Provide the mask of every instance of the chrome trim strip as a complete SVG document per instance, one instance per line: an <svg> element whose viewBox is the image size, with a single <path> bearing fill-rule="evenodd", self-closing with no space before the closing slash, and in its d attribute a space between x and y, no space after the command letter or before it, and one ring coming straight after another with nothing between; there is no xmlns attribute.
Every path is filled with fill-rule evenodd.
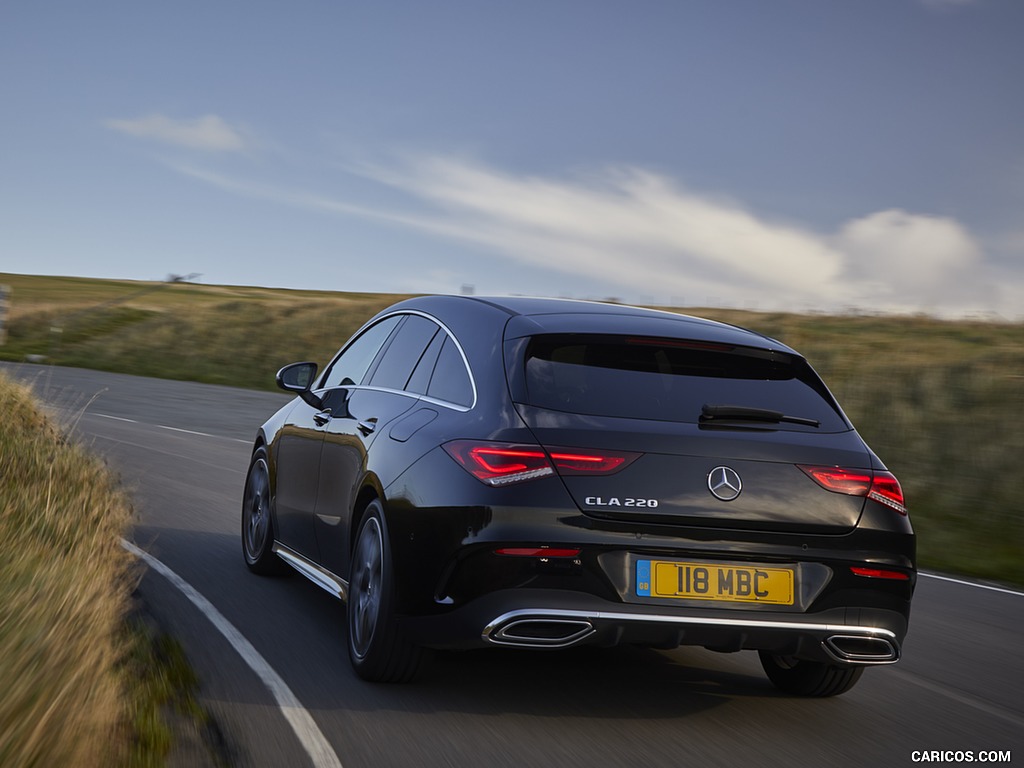
<svg viewBox="0 0 1024 768"><path fill-rule="evenodd" d="M441 321L437 318L424 312L417 310L407 310L412 314L417 314L426 318L434 322L441 327L441 328L454 343L461 357L470 380L473 393L473 401L467 410L470 410L476 406L478 398L477 389L473 372L466 355L459 341L453 332ZM446 401L439 401L431 399L431 402L436 402L439 404L447 404L458 409L462 409L466 407Z"/></svg>
<svg viewBox="0 0 1024 768"><path fill-rule="evenodd" d="M484 641L494 644L504 644L494 638L502 632L504 624L529 620L576 620L588 622L641 622L680 625L722 627L753 630L769 630L792 631L823 635L822 643L829 655L844 663L873 664L895 663L899 658L899 645L895 633L885 628L877 627L834 624L807 623L790 621L681 616L595 611L544 609L519 609L500 615L487 624L480 635ZM893 659L865 660L838 657L824 645L828 638L836 635L859 639L877 639L887 643L893 648Z"/></svg>
<svg viewBox="0 0 1024 768"><path fill-rule="evenodd" d="M411 309L402 309L373 319L375 324L395 315L417 315L429 320L441 328L454 343L461 357L470 380L473 394L473 401L469 407L463 405L428 397L424 394L413 393L403 390L355 385L351 385L345 388L352 389L363 389L401 394L461 412L469 411L476 406L478 399L477 387L471 366L461 344L450 328L437 318L421 310ZM331 368L335 360L343 354L350 345L346 343L330 361L320 376L321 384L326 371ZM372 324L368 321L351 336L349 341L353 341L357 338ZM325 388L321 386L313 392L322 392Z"/></svg>
<svg viewBox="0 0 1024 768"><path fill-rule="evenodd" d="M447 408L455 411L464 413L470 411L475 406L476 398L475 383L471 379L471 383L474 388L474 405L468 407L425 395L419 395L419 401Z"/></svg>
<svg viewBox="0 0 1024 768"><path fill-rule="evenodd" d="M271 550L289 565L315 584L342 601L347 601L348 587L348 582L314 563L288 547L275 541Z"/></svg>
<svg viewBox="0 0 1024 768"><path fill-rule="evenodd" d="M357 390L381 392L392 394L399 395L419 401L443 407L460 412L467 412L473 408L430 397L426 395L407 391L375 386L353 385L347 385L344 387L337 387L353 391ZM327 390L317 390L317 392L323 392Z"/></svg>

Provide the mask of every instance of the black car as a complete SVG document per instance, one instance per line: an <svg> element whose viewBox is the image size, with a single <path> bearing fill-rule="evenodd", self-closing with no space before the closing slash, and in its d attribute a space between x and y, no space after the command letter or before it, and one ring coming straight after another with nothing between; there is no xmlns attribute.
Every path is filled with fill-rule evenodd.
<svg viewBox="0 0 1024 768"><path fill-rule="evenodd" d="M899 483L863 441L806 359L787 346L750 330L687 316L619 305L547 299L432 296L405 300L378 314L353 336L321 374L309 361L284 367L277 384L299 396L261 426L243 494L242 539L246 563L259 574L295 569L348 604L348 647L354 669L368 681L404 681L414 676L423 648L468 648L487 645L539 649L629 643L661 648L695 645L721 651L757 650L768 677L782 690L798 695L831 696L852 688L865 667L899 660L916 579L914 536Z"/></svg>

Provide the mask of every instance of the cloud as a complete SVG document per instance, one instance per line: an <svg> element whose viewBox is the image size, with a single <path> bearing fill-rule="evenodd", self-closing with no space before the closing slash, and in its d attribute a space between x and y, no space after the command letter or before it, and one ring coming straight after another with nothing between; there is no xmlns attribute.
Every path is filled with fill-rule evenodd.
<svg viewBox="0 0 1024 768"><path fill-rule="evenodd" d="M978 280L984 261L980 247L961 224L950 218L909 214L901 210L886 210L845 223L834 242L847 258L847 278L863 286L877 300L894 305L909 299L920 305L960 304L984 302L991 291Z"/></svg>
<svg viewBox="0 0 1024 768"><path fill-rule="evenodd" d="M573 285L603 286L604 295L680 298L690 305L720 304L768 309L870 310L959 314L1010 307L1021 291L999 286L981 248L968 230L954 219L895 210L880 211L848 221L831 233L757 214L739 203L697 193L651 171L630 167L610 168L562 178L515 174L458 157L409 156L392 162L351 166L348 170L360 178L398 193L397 201L368 205L267 185L243 182L196 168L180 167L176 170L235 193L311 210L372 220L463 243L475 251L502 254L504 264L518 264L522 273L534 275L535 293L549 292L556 281L561 291ZM465 274L458 282L476 283L486 290L487 270L479 275Z"/></svg>
<svg viewBox="0 0 1024 768"><path fill-rule="evenodd" d="M806 294L823 281L834 279L842 270L842 255L814 234L794 226L757 217L737 204L704 197L675 186L671 180L641 169L619 168L568 180L516 176L453 158L420 158L400 167L365 166L359 171L375 181L389 185L432 205L457 235L531 265L597 279L645 293L657 292L703 299L709 295L758 286L782 302Z"/></svg>
<svg viewBox="0 0 1024 768"><path fill-rule="evenodd" d="M682 296L691 304L707 300L764 307L836 309L854 307L892 311L962 311L992 306L996 291L984 282L985 266L982 250L964 226L952 219L888 209L848 221L835 233L826 233L757 214L738 204L685 189L664 176L636 168L617 168L568 179L517 176L457 158L409 158L403 165L365 166L359 172L432 205L450 232L530 265L592 278L644 295Z"/></svg>
<svg viewBox="0 0 1024 768"><path fill-rule="evenodd" d="M122 120L112 119L105 122L108 127L119 132L138 137L151 139L168 144L212 152L235 152L244 150L248 144L243 131L231 126L223 119L216 115L206 115L192 119L174 119L161 114L154 113L134 120Z"/></svg>

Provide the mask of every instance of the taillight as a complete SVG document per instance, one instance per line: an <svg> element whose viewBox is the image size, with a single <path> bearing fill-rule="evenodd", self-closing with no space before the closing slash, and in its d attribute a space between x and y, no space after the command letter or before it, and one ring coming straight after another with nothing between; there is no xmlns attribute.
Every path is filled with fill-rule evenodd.
<svg viewBox="0 0 1024 768"><path fill-rule="evenodd" d="M904 496L899 481L889 472L876 472L872 484L868 497L894 509L902 515L907 515Z"/></svg>
<svg viewBox="0 0 1024 768"><path fill-rule="evenodd" d="M557 473L565 475L607 475L619 471L637 458L640 454L628 452L614 452L590 449L576 449L554 448L547 450L538 445L502 443L467 440L456 440L443 445L444 450L470 473L482 482L495 487L536 479Z"/></svg>
<svg viewBox="0 0 1024 768"><path fill-rule="evenodd" d="M847 468L798 465L800 469L822 487L831 492L866 497L890 507L902 515L908 514L903 493L897 478L889 472Z"/></svg>
<svg viewBox="0 0 1024 768"><path fill-rule="evenodd" d="M549 454L560 475L610 475L623 469L639 457L640 453L617 451L608 451L592 449L581 450L573 449L551 448Z"/></svg>
<svg viewBox="0 0 1024 768"><path fill-rule="evenodd" d="M851 572L858 576L869 578L877 578L891 580L909 581L911 577L907 573L893 570L864 567L851 567Z"/></svg>
<svg viewBox="0 0 1024 768"><path fill-rule="evenodd" d="M491 486L501 486L538 478L554 474L554 469L545 452L538 446L479 442L475 441L461 440L448 443L443 446L446 451L469 472L479 480Z"/></svg>
<svg viewBox="0 0 1024 768"><path fill-rule="evenodd" d="M539 547L506 547L495 550L495 554L506 556L527 557L544 559L553 558L574 558L578 556L581 550L578 548L554 548L546 546Z"/></svg>

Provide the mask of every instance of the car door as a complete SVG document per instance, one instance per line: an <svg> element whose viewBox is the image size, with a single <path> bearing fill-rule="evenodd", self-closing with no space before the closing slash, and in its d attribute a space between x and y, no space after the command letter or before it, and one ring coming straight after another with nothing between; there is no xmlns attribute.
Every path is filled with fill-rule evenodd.
<svg viewBox="0 0 1024 768"><path fill-rule="evenodd" d="M388 339L400 323L401 317L396 315L385 318L353 338L336 357L323 374L314 391L324 401L320 409L298 399L276 441L276 478L275 501L277 537L285 545L313 561L320 559L313 520L318 492L322 449L332 412L343 404L349 387L363 379Z"/></svg>
<svg viewBox="0 0 1024 768"><path fill-rule="evenodd" d="M369 455L380 435L386 432L391 423L414 406L419 396L406 390L406 385L431 342L441 331L435 322L421 315L409 314L402 318L401 324L389 339L359 386L351 386L329 394L331 410L320 459L319 481L314 525L322 566L338 575L347 576L350 545L349 538L357 493L362 486L370 463ZM383 437L382 452L386 454L389 438ZM387 456L382 454L381 461L387 461Z"/></svg>

